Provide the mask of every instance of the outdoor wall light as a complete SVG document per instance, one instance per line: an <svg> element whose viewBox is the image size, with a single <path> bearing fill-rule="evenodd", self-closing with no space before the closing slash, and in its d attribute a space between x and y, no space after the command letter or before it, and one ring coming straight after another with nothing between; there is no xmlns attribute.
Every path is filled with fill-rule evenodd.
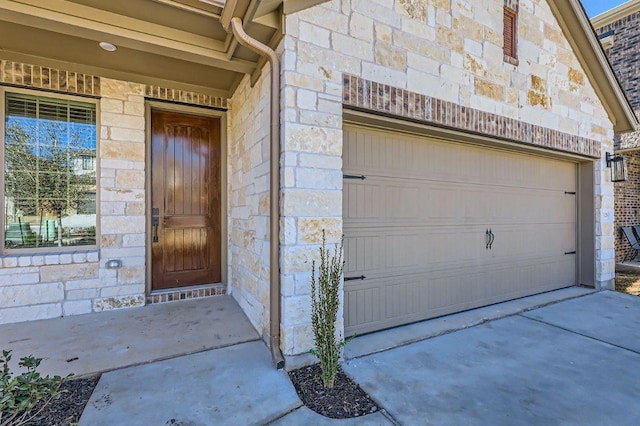
<svg viewBox="0 0 640 426"><path fill-rule="evenodd" d="M606 151L606 167L611 169L611 182L622 182L627 180L627 169L626 165L627 159L621 155L617 154L612 154Z"/></svg>
<svg viewBox="0 0 640 426"><path fill-rule="evenodd" d="M105 264L106 269L118 269L122 267L122 261L119 259L110 259L112 260L108 260Z"/></svg>

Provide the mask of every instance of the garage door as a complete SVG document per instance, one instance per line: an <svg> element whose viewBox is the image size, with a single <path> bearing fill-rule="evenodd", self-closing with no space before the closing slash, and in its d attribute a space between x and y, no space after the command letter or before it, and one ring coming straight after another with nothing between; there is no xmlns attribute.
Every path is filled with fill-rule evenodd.
<svg viewBox="0 0 640 426"><path fill-rule="evenodd" d="M344 155L345 312L345 326L347 335L364 333L573 285L576 281L576 163L437 139L407 135L361 127L345 126Z"/></svg>

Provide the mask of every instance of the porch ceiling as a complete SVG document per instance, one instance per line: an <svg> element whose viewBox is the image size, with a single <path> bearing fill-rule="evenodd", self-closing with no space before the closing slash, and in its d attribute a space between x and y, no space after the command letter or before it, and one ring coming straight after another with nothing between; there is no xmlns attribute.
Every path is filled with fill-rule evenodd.
<svg viewBox="0 0 640 426"><path fill-rule="evenodd" d="M260 57L237 43L222 27L220 20L225 0L46 0L0 0L0 58L139 82L195 91L215 96L230 97L244 74L251 74L257 69ZM244 1L242 10L235 9L232 15L244 17L246 33L264 43L273 46L280 40L282 0ZM119 47L116 52L106 52L97 45L103 40Z"/></svg>

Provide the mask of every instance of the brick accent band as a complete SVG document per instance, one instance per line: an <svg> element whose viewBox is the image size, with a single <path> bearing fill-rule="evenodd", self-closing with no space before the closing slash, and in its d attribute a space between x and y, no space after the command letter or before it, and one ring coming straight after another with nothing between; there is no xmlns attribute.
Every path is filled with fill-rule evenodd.
<svg viewBox="0 0 640 426"><path fill-rule="evenodd" d="M35 65L20 63L7 60L0 60L0 83L10 84L32 88L51 90L73 94L100 96L100 78L96 76Z"/></svg>
<svg viewBox="0 0 640 426"><path fill-rule="evenodd" d="M226 294L226 287L223 285L213 285L202 288L192 289L178 289L160 292L147 295L146 299L146 303L149 304L164 303L174 301L194 299L222 295Z"/></svg>
<svg viewBox="0 0 640 426"><path fill-rule="evenodd" d="M463 106L457 104L388 85L374 82L352 75L344 74L343 99L344 104L360 108L448 127L496 137L530 145L597 158L601 157L601 145L599 141L565 133L533 124Z"/></svg>
<svg viewBox="0 0 640 426"><path fill-rule="evenodd" d="M196 105L226 109L228 108L226 98L217 97L186 91L155 86L151 85L147 85L145 91L145 96L149 98L157 99Z"/></svg>

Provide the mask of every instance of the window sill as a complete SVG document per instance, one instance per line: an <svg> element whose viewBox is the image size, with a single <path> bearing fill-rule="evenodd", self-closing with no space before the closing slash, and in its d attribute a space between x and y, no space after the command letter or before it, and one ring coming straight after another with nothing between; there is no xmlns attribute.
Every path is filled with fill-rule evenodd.
<svg viewBox="0 0 640 426"><path fill-rule="evenodd" d="M506 62L512 65L517 66L519 65L519 61L518 59L508 55L504 54L503 56L504 62Z"/></svg>
<svg viewBox="0 0 640 426"><path fill-rule="evenodd" d="M91 248L93 249L61 252L21 253L20 254L14 253L4 254L0 255L1 268L10 268L27 267L51 265L72 264L94 263L99 262L99 252L98 248Z"/></svg>

